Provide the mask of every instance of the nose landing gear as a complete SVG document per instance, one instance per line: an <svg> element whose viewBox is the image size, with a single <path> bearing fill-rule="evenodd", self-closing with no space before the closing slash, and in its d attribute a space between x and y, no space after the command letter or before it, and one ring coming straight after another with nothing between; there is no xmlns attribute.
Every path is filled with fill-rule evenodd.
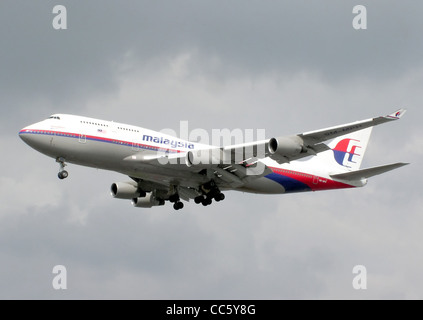
<svg viewBox="0 0 423 320"><path fill-rule="evenodd" d="M60 166L59 172L58 174L58 178L62 180L68 177L69 174L68 173L64 168L66 166L65 159L61 157L58 157L56 160L56 162L58 162Z"/></svg>
<svg viewBox="0 0 423 320"><path fill-rule="evenodd" d="M62 171L58 173L58 178L60 179L64 179L68 177L68 172L65 170Z"/></svg>

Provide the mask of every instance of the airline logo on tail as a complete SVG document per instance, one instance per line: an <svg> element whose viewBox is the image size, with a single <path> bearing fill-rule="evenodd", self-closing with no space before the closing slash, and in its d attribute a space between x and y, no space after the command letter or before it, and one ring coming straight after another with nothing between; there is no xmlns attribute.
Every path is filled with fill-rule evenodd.
<svg viewBox="0 0 423 320"><path fill-rule="evenodd" d="M348 139L348 138L342 140L338 142L336 146L332 149L334 153L334 157L337 163L340 165L350 168L349 163L356 163L355 158L361 156L360 154L356 153L357 149L357 148L361 148L357 143L361 142L358 140L352 139Z"/></svg>

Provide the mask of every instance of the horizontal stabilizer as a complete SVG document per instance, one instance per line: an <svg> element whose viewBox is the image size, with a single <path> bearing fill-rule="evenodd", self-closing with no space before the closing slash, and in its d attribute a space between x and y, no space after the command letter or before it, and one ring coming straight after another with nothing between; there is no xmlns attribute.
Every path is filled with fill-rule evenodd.
<svg viewBox="0 0 423 320"><path fill-rule="evenodd" d="M353 181L357 181L363 179L369 178L373 176L377 175L396 169L406 165L408 165L408 163L394 163L396 164L392 164L365 169L353 171L345 173L337 174L330 175L332 178L342 180Z"/></svg>

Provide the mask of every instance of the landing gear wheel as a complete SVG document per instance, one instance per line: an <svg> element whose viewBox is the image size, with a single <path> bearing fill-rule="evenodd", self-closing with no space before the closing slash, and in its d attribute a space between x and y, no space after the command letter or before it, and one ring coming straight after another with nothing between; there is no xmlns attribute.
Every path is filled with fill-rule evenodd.
<svg viewBox="0 0 423 320"><path fill-rule="evenodd" d="M198 196L194 198L194 202L197 204L199 204L203 202L204 198L203 196Z"/></svg>
<svg viewBox="0 0 423 320"><path fill-rule="evenodd" d="M220 201L224 200L225 199L225 195L223 193L219 193L214 196L215 201L219 202Z"/></svg>
<svg viewBox="0 0 423 320"><path fill-rule="evenodd" d="M64 171L65 165L66 167L65 159L61 157L58 157L56 160L57 163L59 163L60 167L58 175L59 179L63 180L63 179L67 178L69 174L68 173L65 169Z"/></svg>
<svg viewBox="0 0 423 320"><path fill-rule="evenodd" d="M68 177L68 175L69 175L67 171L63 170L64 171L60 171L58 174L58 178L62 180Z"/></svg>
<svg viewBox="0 0 423 320"><path fill-rule="evenodd" d="M172 203L175 203L179 201L180 199L178 194L174 194L169 197L169 201Z"/></svg>
<svg viewBox="0 0 423 320"><path fill-rule="evenodd" d="M183 208L184 206L185 205L181 202L175 202L173 206L173 207L175 210L179 210Z"/></svg>
<svg viewBox="0 0 423 320"><path fill-rule="evenodd" d="M207 197L208 198L203 199L202 204L204 206L210 205L212 203L212 199Z"/></svg>

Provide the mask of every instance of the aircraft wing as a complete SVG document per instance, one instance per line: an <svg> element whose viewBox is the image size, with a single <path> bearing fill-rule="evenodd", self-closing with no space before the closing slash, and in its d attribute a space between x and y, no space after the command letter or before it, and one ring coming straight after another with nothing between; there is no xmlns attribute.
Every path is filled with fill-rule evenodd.
<svg viewBox="0 0 423 320"><path fill-rule="evenodd" d="M222 150L226 156L235 159L250 162L254 162L265 157L269 157L280 164L307 157L330 149L324 142L338 137L391 121L400 119L407 110L401 109L388 115L350 123L338 126L331 127L319 130L307 132L295 135L275 138L269 140L240 145L228 146L223 148Z"/></svg>
<svg viewBox="0 0 423 320"><path fill-rule="evenodd" d="M131 162L136 166L152 165L163 169L178 166L180 173L184 172L188 183L195 180L193 175L202 174L204 178L216 180L219 185L232 188L241 186L250 181L271 173L270 169L259 160L269 157L281 164L317 154L331 149L324 142L347 134L391 121L400 119L407 110L401 109L392 114L314 131L307 132L295 135L275 138L253 142L222 147L211 147L207 149L176 153L160 152L156 154L146 155L143 151L125 158L126 161ZM179 176L176 180L181 181L185 178ZM173 169L167 173L172 174Z"/></svg>
<svg viewBox="0 0 423 320"><path fill-rule="evenodd" d="M391 114L374 118L333 127L315 131L312 131L297 135L304 141L304 145L313 145L341 136L371 127L391 121L398 120L405 114L406 110L404 109L400 109Z"/></svg>
<svg viewBox="0 0 423 320"><path fill-rule="evenodd" d="M177 184L189 186L195 185L199 185L213 178L220 187L234 188L239 187L253 180L273 172L262 163L257 161L253 163L241 162L237 163L220 161L213 163L212 155L216 152L222 154L222 148L212 148L210 149L201 150L202 155L202 159L198 160L196 159L192 160L195 154L187 153L171 153L159 152L156 154L147 154L140 152L123 159L134 168L141 169L146 166L153 166L157 168L168 176L170 180L179 182ZM199 163L192 163L197 160ZM178 169L176 173L175 169Z"/></svg>

